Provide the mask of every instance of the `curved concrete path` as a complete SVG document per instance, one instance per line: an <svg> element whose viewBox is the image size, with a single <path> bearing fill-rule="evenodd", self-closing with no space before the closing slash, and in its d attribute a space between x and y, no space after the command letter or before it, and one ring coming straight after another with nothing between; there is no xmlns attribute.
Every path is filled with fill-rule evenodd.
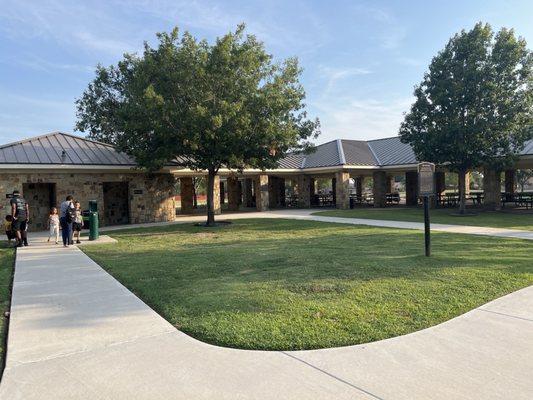
<svg viewBox="0 0 533 400"><path fill-rule="evenodd" d="M17 253L8 344L7 364L0 387L0 399L12 400L111 399L115 400L138 399L353 399L530 399L533 392L533 287L526 288L497 300L438 326L404 336L363 345L323 350L288 352L245 351L212 346L198 341L178 331L78 249L36 244Z"/></svg>
<svg viewBox="0 0 533 400"><path fill-rule="evenodd" d="M266 218L282 218L306 220L354 225L364 225L380 227L405 229L424 230L424 223L402 221L331 217L315 215L311 214L324 209L284 209L261 212L243 212L225 213L216 218L223 219ZM431 230L436 231L454 233L510 238L529 240L533 240L533 231L477 226L473 226L449 224L439 224L431 223ZM135 227L146 227L170 224L166 222L164 223L153 223L101 228L102 231L112 231L114 230ZM202 221L206 220L204 215L196 215L194 216L184 216L178 217L174 223L180 223Z"/></svg>

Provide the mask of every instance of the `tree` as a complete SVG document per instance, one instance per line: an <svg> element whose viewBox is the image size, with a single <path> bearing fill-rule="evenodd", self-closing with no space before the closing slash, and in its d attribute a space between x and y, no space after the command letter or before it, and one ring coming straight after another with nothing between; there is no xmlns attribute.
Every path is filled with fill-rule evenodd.
<svg viewBox="0 0 533 400"><path fill-rule="evenodd" d="M460 208L461 213L465 213L465 174L474 168L488 167L500 170L515 161L517 154L532 135L532 56L524 39L515 37L513 30L503 28L495 36L489 24L478 23L471 31L462 31L451 38L443 50L434 57L422 81L414 90L415 101L400 127L400 135L402 142L411 144L418 159L446 165L450 170L459 173Z"/></svg>
<svg viewBox="0 0 533 400"><path fill-rule="evenodd" d="M207 225L214 224L214 183L217 172L223 167L240 171L246 167L262 169L274 168L287 152L311 147L307 139L319 135L319 121L307 119L304 102L305 92L299 81L301 70L295 57L276 64L261 44L253 35L244 35L245 25L240 25L236 30L218 39L211 45L205 40L199 41L186 31L180 38L177 27L172 32L157 34L159 44L155 49L146 43L142 56L128 54L115 66L97 68L96 77L77 102L77 129L84 132L88 131L91 138L112 144L134 157L140 166L151 171L158 170L173 160L190 169L207 172Z"/></svg>
<svg viewBox="0 0 533 400"><path fill-rule="evenodd" d="M520 169L516 171L516 178L517 182L521 189L521 193L525 191L525 187L532 178L533 180L533 169Z"/></svg>

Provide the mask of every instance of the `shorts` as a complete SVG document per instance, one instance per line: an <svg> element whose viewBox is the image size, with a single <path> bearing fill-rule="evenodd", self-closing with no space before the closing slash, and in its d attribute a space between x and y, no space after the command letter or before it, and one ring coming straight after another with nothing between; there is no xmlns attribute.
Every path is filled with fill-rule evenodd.
<svg viewBox="0 0 533 400"><path fill-rule="evenodd" d="M83 224L84 223L78 223L74 222L72 225L73 227L73 231L80 232L82 230Z"/></svg>
<svg viewBox="0 0 533 400"><path fill-rule="evenodd" d="M10 231L6 231L6 235L8 239L8 240L15 239L16 237L15 232L11 230Z"/></svg>
<svg viewBox="0 0 533 400"><path fill-rule="evenodd" d="M26 219L22 220L21 219L17 219L12 222L12 227L13 231L25 231L27 227L27 221Z"/></svg>

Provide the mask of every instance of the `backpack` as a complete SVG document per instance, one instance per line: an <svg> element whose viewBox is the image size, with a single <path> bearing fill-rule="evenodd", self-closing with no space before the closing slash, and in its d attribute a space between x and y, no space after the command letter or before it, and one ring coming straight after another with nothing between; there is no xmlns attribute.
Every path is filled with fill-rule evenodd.
<svg viewBox="0 0 533 400"><path fill-rule="evenodd" d="M65 217L66 217L66 222L68 223L72 223L75 219L75 209L72 207L68 207L67 210Z"/></svg>

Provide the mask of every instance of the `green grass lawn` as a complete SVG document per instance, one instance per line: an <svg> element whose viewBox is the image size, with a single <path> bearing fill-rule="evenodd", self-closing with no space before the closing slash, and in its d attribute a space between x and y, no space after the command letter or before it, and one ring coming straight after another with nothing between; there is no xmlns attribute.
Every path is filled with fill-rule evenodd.
<svg viewBox="0 0 533 400"><path fill-rule="evenodd" d="M435 223L480 226L515 229L528 230L533 231L533 212L529 211L502 212L474 211L477 215L462 216L452 215L459 212L455 209L431 209L430 214L431 222ZM363 208L347 210L332 210L317 212L313 215L351 218L375 219L419 222L423 222L423 208L416 208L389 207L391 208Z"/></svg>
<svg viewBox="0 0 533 400"><path fill-rule="evenodd" d="M9 308L11 293L11 288L13 275L14 257L14 249L2 243L0 246L0 375L4 364L6 338L7 334L7 320L4 316L4 314Z"/></svg>
<svg viewBox="0 0 533 400"><path fill-rule="evenodd" d="M437 233L433 235L433 255L431 259L423 257L423 237L422 232L304 221L249 219L235 221L232 225L214 228L195 227L188 224L113 232L119 243L84 247L84 251L176 327L198 339L218 345L251 349L311 349L363 343L408 333L440 323L493 299L533 283L532 243L519 240Z"/></svg>

